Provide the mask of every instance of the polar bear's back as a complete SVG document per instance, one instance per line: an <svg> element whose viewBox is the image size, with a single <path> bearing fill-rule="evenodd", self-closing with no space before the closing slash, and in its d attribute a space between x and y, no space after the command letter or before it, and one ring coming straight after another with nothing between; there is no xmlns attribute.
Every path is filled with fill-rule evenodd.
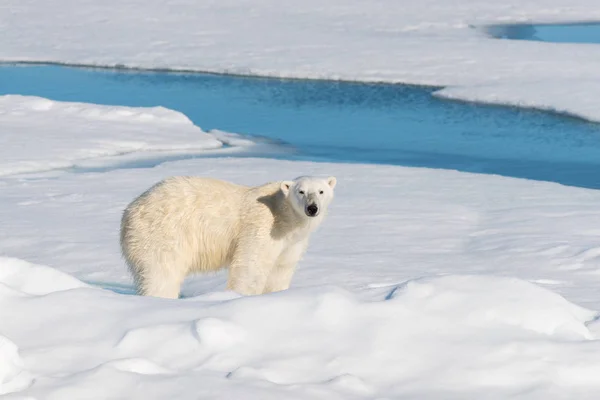
<svg viewBox="0 0 600 400"><path fill-rule="evenodd" d="M128 264L133 268L159 262L168 254L171 259L178 263L171 268L181 268L185 265L188 269L213 270L223 267L230 257L236 243L231 239L236 237L238 232L241 206L250 188L245 186L210 178L181 176L168 178L158 183L136 198L126 209L123 215L121 226L121 245Z"/></svg>
<svg viewBox="0 0 600 400"><path fill-rule="evenodd" d="M146 214L154 220L160 215L171 220L186 219L203 214L220 219L229 216L237 217L244 194L248 191L248 187L212 178L178 176L168 178L156 184L141 195L131 203L128 209L134 208L141 214Z"/></svg>

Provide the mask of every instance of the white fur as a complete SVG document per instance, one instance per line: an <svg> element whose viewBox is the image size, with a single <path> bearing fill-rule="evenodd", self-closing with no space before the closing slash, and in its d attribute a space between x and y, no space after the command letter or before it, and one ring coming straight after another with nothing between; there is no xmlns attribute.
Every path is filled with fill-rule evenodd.
<svg viewBox="0 0 600 400"><path fill-rule="evenodd" d="M282 290L289 287L297 263L307 248L310 233L320 225L334 196L335 178L300 177L292 181L275 182L256 187L248 187L210 178L190 177L172 177L158 183L131 202L123 213L120 236L122 253L136 282L138 294L177 299L184 278L191 273L215 271L229 266L228 288L244 295L253 295ZM315 211L315 205L319 212L313 217L306 214Z"/></svg>

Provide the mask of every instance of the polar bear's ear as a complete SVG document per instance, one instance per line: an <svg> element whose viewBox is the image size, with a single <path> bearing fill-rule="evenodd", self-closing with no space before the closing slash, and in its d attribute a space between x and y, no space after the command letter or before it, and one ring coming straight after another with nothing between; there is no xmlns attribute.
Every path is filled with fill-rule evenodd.
<svg viewBox="0 0 600 400"><path fill-rule="evenodd" d="M330 176L327 180L328 185L333 189L336 185L337 181L335 177L334 176Z"/></svg>
<svg viewBox="0 0 600 400"><path fill-rule="evenodd" d="M283 181L280 187L282 192L287 196L294 182L292 181Z"/></svg>

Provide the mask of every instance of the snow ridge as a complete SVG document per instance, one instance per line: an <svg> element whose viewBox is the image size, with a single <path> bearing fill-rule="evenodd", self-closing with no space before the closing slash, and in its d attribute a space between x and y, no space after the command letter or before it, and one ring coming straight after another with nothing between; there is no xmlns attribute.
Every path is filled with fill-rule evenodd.
<svg viewBox="0 0 600 400"><path fill-rule="evenodd" d="M452 275L416 279L400 284L353 292L333 286L295 289L263 296L245 297L220 291L178 301L122 295L90 287L54 269L7 258L0 258L0 270L9 270L0 279L0 287L11 287L13 292L0 291L0 303L10 305L0 309L0 318L5 322L9 314L21 315L20 323L2 327L29 349L24 362L19 359L16 346L1 335L0 390L47 398L81 398L92 392L98 398L120 397L158 399L171 392L186 398L221 398L235 394L243 385L246 399L273 398L286 392L292 398L370 398L374 396L411 396L418 393L426 398L457 387L468 388L469 393L477 396L490 391L506 394L534 387L533 392L543 398L552 387L547 380L568 390L600 389L595 373L600 372L600 344L586 326L598 313L572 304L553 292L523 280L490 276ZM571 374L572 361L588 371L587 377ZM36 371L36 383L24 370L24 366Z"/></svg>

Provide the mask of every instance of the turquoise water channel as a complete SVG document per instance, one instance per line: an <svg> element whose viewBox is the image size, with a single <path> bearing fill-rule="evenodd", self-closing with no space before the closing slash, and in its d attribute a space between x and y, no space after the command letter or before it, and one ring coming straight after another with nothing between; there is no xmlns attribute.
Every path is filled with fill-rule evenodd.
<svg viewBox="0 0 600 400"><path fill-rule="evenodd" d="M296 149L297 155L288 156L319 161L360 162L451 169L551 181L582 187L600 188L600 125L542 111L442 100L431 95L437 89L402 85L354 83L326 81L251 78L192 73L146 72L112 69L92 69L46 65L5 65L0 68L0 94L36 95L56 100L131 106L162 106L182 112L204 130L217 129L250 135L257 135L285 142Z"/></svg>
<svg viewBox="0 0 600 400"><path fill-rule="evenodd" d="M539 41L561 43L600 43L600 23L596 22L588 23L550 24L518 24L496 25L490 26L486 28L487 33L493 37L502 39L525 40Z"/></svg>

